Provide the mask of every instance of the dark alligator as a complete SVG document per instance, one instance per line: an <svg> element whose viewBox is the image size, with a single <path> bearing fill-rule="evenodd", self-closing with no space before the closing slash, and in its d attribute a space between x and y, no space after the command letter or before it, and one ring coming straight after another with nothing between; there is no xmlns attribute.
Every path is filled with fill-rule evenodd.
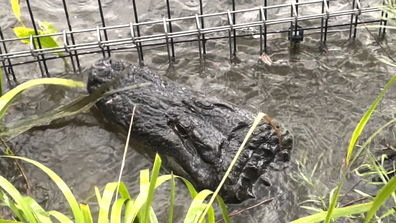
<svg viewBox="0 0 396 223"><path fill-rule="evenodd" d="M120 62L110 59L105 59L99 61L89 69L88 92L92 93L105 83L114 82L114 77L120 77L119 81L111 86L108 90L144 83L151 83L149 87L125 91L111 95L99 101L96 106L105 117L125 130L129 129L132 110L136 105L136 112L133 122L130 143L134 149L153 159L157 151L163 160L165 166L177 174L190 180L197 189L206 189L215 190L230 164L255 118L254 114L246 110L241 109L212 97L208 97L201 93L178 85L171 81L164 80L149 70L139 68L138 66ZM260 178L264 179L264 184L271 185L263 177L271 164L283 164L288 161L292 143L291 133L283 130L281 143L274 129L263 120L256 129L225 183L220 193L226 202L235 203L254 197L253 184Z"/></svg>

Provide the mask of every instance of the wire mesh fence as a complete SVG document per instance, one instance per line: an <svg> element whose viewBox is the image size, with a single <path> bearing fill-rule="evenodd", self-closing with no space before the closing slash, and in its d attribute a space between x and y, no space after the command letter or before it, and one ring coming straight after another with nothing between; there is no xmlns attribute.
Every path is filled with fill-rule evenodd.
<svg viewBox="0 0 396 223"><path fill-rule="evenodd" d="M38 63L42 76L50 76L48 69L50 65L49 61L69 58L71 66L74 72L81 72L80 57L87 54L101 54L105 57L109 57L117 51L130 51L138 55L139 62L144 63L144 50L157 46L162 46L166 47L169 62L173 61L176 56L175 49L179 43L197 42L197 55L202 59L208 50L206 46L209 41L215 41L219 39L227 39L230 57L236 56L237 50L237 38L244 38L253 37L260 40L257 54L261 55L268 47L268 35L275 34L287 33L287 41L294 42L302 41L304 36L311 30L320 31L320 42L325 43L328 39L328 31L338 27L349 27L349 38L356 38L358 25L373 23L386 26L386 20L382 19L388 15L377 7L363 6L361 0L353 0L350 8L345 10L332 10L331 6L335 1L327 0L293 1L287 4L270 5L267 0L263 0L262 4L252 8L238 9L235 0L230 1L230 5L222 7L228 9L221 12L211 13L205 13L203 1L199 0L199 13L185 17L171 18L171 0L166 0L166 16L158 20L140 22L135 0L130 1L133 6L134 21L125 24L115 25L106 25L105 17L101 0L97 1L98 10L100 17L101 25L86 29L73 29L66 0L62 0L63 10L68 29L57 33L38 35L35 15L31 8L29 0L26 0L29 15L35 34L25 38L5 38L0 26L0 56L1 66L9 83L12 79L16 84L17 80L13 67L24 64ZM57 37L60 47L52 48L46 48L42 46L42 40L47 37ZM22 40L28 41L29 45L24 46L24 50L9 52L10 45L21 42ZM93 41L87 40L77 41L76 35L86 35L96 33L97 39ZM130 33L127 38L113 38L112 32L121 31ZM191 30L175 29L176 23L186 23L191 24ZM246 12L254 15L255 19L246 22L239 18ZM207 26L207 21L211 19L217 19L225 21L214 26ZM272 14L270 10L280 10L289 11L288 16ZM160 27L155 33L147 31L147 27ZM334 19L345 16L350 17L349 22ZM319 25L306 25L305 21L317 21ZM379 36L386 34L386 28L379 28ZM364 15L371 15L375 12L377 16L366 16L363 22L358 18ZM300 13L309 7L315 13ZM22 62L18 58L25 58Z"/></svg>

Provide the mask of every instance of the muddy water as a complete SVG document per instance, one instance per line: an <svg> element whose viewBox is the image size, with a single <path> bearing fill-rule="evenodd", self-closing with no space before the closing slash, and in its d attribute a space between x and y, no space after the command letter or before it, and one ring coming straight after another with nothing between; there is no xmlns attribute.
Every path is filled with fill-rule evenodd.
<svg viewBox="0 0 396 223"><path fill-rule="evenodd" d="M256 190L257 199L238 205L231 205L230 210L243 209L270 198L277 198L273 201L247 211L233 218L235 222L286 222L308 214L299 204L303 201L328 194L338 183L340 166L343 161L352 132L364 113L396 71L377 60L386 56L377 43L365 29L359 29L356 41L348 40L349 33L340 28L329 33L327 47L320 47L320 34L311 32L296 50L290 51L285 34L269 35L269 52L274 63L270 67L258 59L259 40L254 38L238 38L238 59L231 62L229 56L228 40L207 41L208 53L203 61L199 61L197 43L178 44L176 48L176 59L172 66L167 65L166 47L145 51L145 65L162 75L181 84L220 98L255 112L262 111L294 134L295 144L290 168L274 174L270 179L273 185L270 189L258 186ZM53 122L51 125L35 128L9 142L19 155L39 161L59 174L73 190L79 201L87 201L95 211L95 199L86 200L94 193L94 186L103 187L106 183L117 179L125 140L98 113L94 108L85 113ZM85 89L71 90L55 87L35 89L24 95L6 118L6 122L49 110L76 97L85 93ZM33 188L31 192L46 209L67 210L66 202L59 191L49 180L47 176L30 165L22 164ZM101 24L96 0L68 2L74 29L91 28ZM45 0L40 2L32 0L31 4L39 20L50 21L60 30L67 28L60 2ZM139 170L151 167L151 163L130 149L123 178L132 195L138 192ZM130 1L103 1L107 25L124 24L134 20ZM394 116L395 98L395 87L391 87L364 133L364 138ZM137 1L141 21L160 19L165 16L166 8L165 1ZM184 1L171 1L172 17L192 15L198 12L198 0ZM9 2L1 1L0 6L0 24L7 38L13 37L10 28L18 24L11 14ZM164 185L156 195L156 212L162 222L167 220L170 185ZM190 202L187 190L180 183L177 193L175 218L181 222ZM23 188L24 184L12 162L1 160L1 174L10 177L18 187ZM22 81L40 76L37 64L19 66L17 79ZM204 13L224 11L227 7L231 9L229 1L204 1ZM302 172L310 175L316 164L316 170L312 175L312 185L291 180L289 173L298 179L297 162L303 163ZM389 33L381 43L392 57L396 57L394 33ZM136 53L117 53L113 57L133 62L138 62ZM102 55L81 55L82 66L86 68ZM259 6L262 1L237 1L237 8L248 8ZM333 10L348 9L348 1L331 2ZM378 188L359 184L358 188L374 195ZM352 175L345 186L345 192L360 180ZM269 11L269 16L288 16L288 10ZM63 68L61 61L49 68L54 73L61 73ZM249 21L256 18L256 14L244 14L238 20ZM349 22L349 17L333 18L330 23ZM94 40L98 37L93 35L77 36L77 42L83 39ZM206 22L208 26L224 23L224 19L216 19ZM86 75L69 74L65 76L86 81ZM175 28L190 29L194 24L175 24ZM300 13L312 14L317 8L300 9ZM385 141L393 142L392 134L384 133ZM142 31L149 33L161 29L154 26ZM11 51L25 49L23 45L13 45ZM302 25L318 25L320 21L302 23ZM127 37L127 33L120 31L117 37ZM269 1L269 4L280 4L284 1ZM28 15L22 15L24 21L29 21ZM278 29L289 26L285 24L273 28ZM21 10L26 12L26 5ZM373 30L375 37L378 30Z"/></svg>

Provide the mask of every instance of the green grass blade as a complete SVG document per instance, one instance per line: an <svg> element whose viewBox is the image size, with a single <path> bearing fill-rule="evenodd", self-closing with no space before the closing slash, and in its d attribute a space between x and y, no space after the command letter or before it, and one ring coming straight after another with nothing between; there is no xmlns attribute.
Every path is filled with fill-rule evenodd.
<svg viewBox="0 0 396 223"><path fill-rule="evenodd" d="M360 121L355 130L353 134L349 145L348 150L347 156L345 162L345 168L348 166L350 158L352 154L355 144L371 115L381 99L386 92L394 82L396 79L396 73L392 78L387 84L385 88L381 91L380 95L378 96Z"/></svg>
<svg viewBox="0 0 396 223"><path fill-rule="evenodd" d="M187 223L189 223L198 222L198 220L200 216L201 216L201 219L199 222L201 222L203 221L204 216L202 217L203 212L207 205L204 201L209 195L213 194L213 192L209 190L204 190L200 192L195 197L192 202L187 213L187 215L184 222Z"/></svg>
<svg viewBox="0 0 396 223"><path fill-rule="evenodd" d="M225 223L230 223L230 220L228 212L226 205L223 200L220 196L217 196L217 199L220 207L222 211L223 217Z"/></svg>
<svg viewBox="0 0 396 223"><path fill-rule="evenodd" d="M28 88L44 84L52 84L65 86L72 87L83 87L84 85L82 82L59 78L39 78L41 79L36 79L30 80L24 83L19 85L13 89L9 91L1 97L0 98L0 120L4 115L7 109L10 105L13 99L14 98L19 94Z"/></svg>
<svg viewBox="0 0 396 223"><path fill-rule="evenodd" d="M236 162L239 156L242 152L248 140L252 134L254 130L263 118L268 115L261 112L256 116L256 117L253 124L249 130L249 131L245 137L243 142L237 152L230 165L222 179L219 185L216 189L208 204L208 205L204 211L204 212L199 221L201 223L203 219L206 214L212 206L211 206L227 178Z"/></svg>
<svg viewBox="0 0 396 223"><path fill-rule="evenodd" d="M380 207L388 198L396 189L396 177L393 177L379 192L375 198L374 198L372 207L370 209L367 214L365 222L370 222L371 219L375 214Z"/></svg>
<svg viewBox="0 0 396 223"><path fill-rule="evenodd" d="M122 182L123 181L119 182L119 191L118 191L122 198L124 198L131 199L131 198L127 189L124 183Z"/></svg>
<svg viewBox="0 0 396 223"><path fill-rule="evenodd" d="M143 191L143 188L147 186L148 184L149 186L150 180L149 169L144 169L146 170L141 170L140 173L140 191Z"/></svg>
<svg viewBox="0 0 396 223"><path fill-rule="evenodd" d="M0 158L10 158L23 160L36 166L46 173L54 182L59 188L60 189L67 200L72 210L75 220L76 223L83 223L84 219L78 203L75 198L70 189L62 179L55 173L51 170L45 166L33 160L27 158L14 156L0 156Z"/></svg>
<svg viewBox="0 0 396 223"><path fill-rule="evenodd" d="M211 206L208 211L208 223L215 223L215 215L213 207Z"/></svg>
<svg viewBox="0 0 396 223"><path fill-rule="evenodd" d="M105 188L101 201L99 204L100 209L99 214L98 223L105 223L109 222L108 216L109 218L109 212L112 199L117 188L118 183L112 182L114 183L108 183Z"/></svg>
<svg viewBox="0 0 396 223"><path fill-rule="evenodd" d="M149 218L151 223L158 223L158 220L156 215L152 207L150 207L150 209Z"/></svg>
<svg viewBox="0 0 396 223"><path fill-rule="evenodd" d="M2 70L0 67L0 98L3 94L3 90L2 85L3 87L2 78Z"/></svg>
<svg viewBox="0 0 396 223"><path fill-rule="evenodd" d="M0 132L0 136L3 140L7 141L13 138L35 126L45 125L56 119L62 118L67 116L74 115L83 111L87 110L102 98L115 93L134 89L143 87L150 86L150 84L142 84L134 85L123 88L121 88L103 93L106 88L101 88L103 87L107 87L111 85L111 83L102 86L93 93L89 95L80 97L74 100L68 104L59 107L51 111L38 115L34 115L11 124L6 126L7 131Z"/></svg>
<svg viewBox="0 0 396 223"><path fill-rule="evenodd" d="M336 191L331 200L331 203L330 203L325 222L328 223L330 222L333 217L334 219L333 213L335 209L337 203L338 197L339 195L345 179L344 176L341 180L341 181L338 186Z"/></svg>
<svg viewBox="0 0 396 223"><path fill-rule="evenodd" d="M103 203L102 202L102 197L101 197L99 188L95 186L95 192L98 203L99 204Z"/></svg>
<svg viewBox="0 0 396 223"><path fill-rule="evenodd" d="M81 203L80 206L81 209L83 214L84 219L84 223L93 223L92 216L91 212L90 211L89 205L84 203Z"/></svg>
<svg viewBox="0 0 396 223"><path fill-rule="evenodd" d="M338 208L334 209L333 216L335 218L341 217L344 216L349 216L355 214L363 213L368 211L371 207L373 203L374 202L370 202L368 203L360 204L352 206L342 208ZM305 217L291 222L292 223L315 223L323 221L327 216L328 212L322 212L317 214L316 214Z"/></svg>
<svg viewBox="0 0 396 223"><path fill-rule="evenodd" d="M168 220L169 218L169 223L172 223L173 221L173 212L174 204L175 188L175 184L173 172L171 174L171 192L170 205L169 216Z"/></svg>
<svg viewBox="0 0 396 223"><path fill-rule="evenodd" d="M60 223L73 223L68 217L61 213L56 211L50 211L47 213L57 219Z"/></svg>
<svg viewBox="0 0 396 223"><path fill-rule="evenodd" d="M162 161L159 155L157 153L155 159L150 181L148 193L146 203L145 212L147 213L144 213L144 221L142 222L149 222L149 218L151 205L153 199L156 183L161 165Z"/></svg>
<svg viewBox="0 0 396 223"><path fill-rule="evenodd" d="M111 212L111 223L119 223L121 219L121 217L122 209L124 205L129 199L130 198L120 198L113 204Z"/></svg>
<svg viewBox="0 0 396 223"><path fill-rule="evenodd" d="M50 218L48 213L32 198L27 196L25 196L23 197L25 201L32 209L35 214L39 220L39 222L44 223L50 223L52 222Z"/></svg>
<svg viewBox="0 0 396 223"><path fill-rule="evenodd" d="M1 219L0 217L0 223L25 223L21 221L8 220L2 219Z"/></svg>
<svg viewBox="0 0 396 223"><path fill-rule="evenodd" d="M349 166L349 162L355 146L356 142L360 135L363 130L363 129L370 117L376 107L383 96L390 87L394 82L396 79L396 73L392 78L387 84L385 88L382 90L380 94L375 100L358 124L354 131L349 145L347 154L344 166L344 173L345 175L345 171ZM332 212L334 211L343 182L345 177L344 176L340 183L333 198L328 210L326 219L325 223L329 223L332 218Z"/></svg>
<svg viewBox="0 0 396 223"><path fill-rule="evenodd" d="M125 207L124 222L128 222L126 221L134 214L132 213L134 202L135 204L135 199L130 199L126 201Z"/></svg>
<svg viewBox="0 0 396 223"><path fill-rule="evenodd" d="M0 192L0 198L12 211L18 219L23 220L24 220L23 214L21 210L18 208L17 207L13 199L10 199L1 189Z"/></svg>
<svg viewBox="0 0 396 223"><path fill-rule="evenodd" d="M11 0L12 10L15 16L18 20L23 27L24 25L20 17L20 6L19 4L20 0Z"/></svg>
<svg viewBox="0 0 396 223"><path fill-rule="evenodd" d="M34 216L34 212L30 205L26 203L26 202L22 196L14 186L2 176L0 176L0 187L10 195L13 200L15 200L16 204L19 205L20 209L21 210L24 217L24 218L19 220L24 221L24 219L29 222L32 223L38 222L36 216Z"/></svg>

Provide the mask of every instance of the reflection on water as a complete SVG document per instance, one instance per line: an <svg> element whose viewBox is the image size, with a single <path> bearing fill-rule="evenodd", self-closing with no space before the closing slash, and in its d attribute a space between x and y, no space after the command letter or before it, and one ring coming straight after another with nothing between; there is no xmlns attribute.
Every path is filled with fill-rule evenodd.
<svg viewBox="0 0 396 223"><path fill-rule="evenodd" d="M269 190L257 184L256 193L259 199L248 201L243 204L230 206L232 210L246 208L268 198L276 197L275 201L250 210L233 218L237 222L270 222L275 219L284 222L307 214L299 208L299 203L315 196L325 196L339 182L339 170L346 152L350 137L358 121L396 71L377 60L385 55L365 29L359 29L357 41L349 41L347 32L335 31L329 33L327 47L321 47L318 41L320 34L308 35L296 51L290 52L286 35L269 35L269 54L274 64L269 66L261 62L259 56L259 40L252 38L238 38L238 61L229 62L228 40L208 41L205 61L200 61L196 42L176 45L176 61L170 67L166 62L168 57L164 48L145 51L145 66L181 84L228 101L255 112L263 111L294 134L295 144L290 169L273 173L269 178L273 186ZM102 187L108 182L116 180L120 165L124 140L94 109L86 113L55 122L48 126L38 127L18 137L11 144L20 155L42 162L61 176L73 190L81 202L94 193L94 186ZM23 164L33 188L34 195L48 209L65 209L65 200L45 175L30 165ZM61 99L51 100L51 91L42 95L40 87L33 96L24 96L13 112L13 118L19 118L38 111L49 110L60 101L65 102L85 92L68 93ZM74 29L92 28L100 23L96 0L68 2ZM107 23L112 25L133 22L133 9L130 1L104 1L103 5ZM138 192L138 171L151 166L150 162L130 150L123 179L134 196ZM393 116L393 109L396 105L393 86L387 94L363 134L367 136ZM160 19L167 14L164 0L136 1L142 21ZM46 17L36 19L51 20L59 30L67 28L63 17L58 15L63 11L52 1L32 1L36 11L46 12ZM308 175L318 163L314 176L315 187L296 183L290 179L289 174L295 174L297 160L304 164ZM198 1L189 0L185 1L171 1L172 18L198 13ZM156 212L161 219L167 219L167 208L170 186L159 188L156 198ZM183 218L190 202L187 190L182 187L177 187L178 212L174 216L179 220ZM6 34L10 35L9 28L16 23L9 11L2 11L10 8L9 3L2 1L1 6L0 23ZM222 1L203 1L205 13L223 11L225 6L232 7ZM382 44L395 58L395 38L390 31ZM237 8L249 8L259 5L261 1L237 1ZM137 63L137 55L129 53L119 53L114 57ZM82 66L87 67L101 55L81 56ZM23 67L27 72L26 80L39 74L32 67ZM351 177L344 188L351 187L359 180ZM348 2L331 5L338 9L346 9ZM182 29L188 29L191 24L174 24ZM208 26L221 23L221 19L208 22ZM16 178L17 187L24 188L21 179ZM253 19L254 15L246 15L240 18L246 20ZM3 167L13 165L1 160ZM366 191L376 189L362 185ZM282 15L283 11L279 10L272 15ZM279 4L284 2L275 1L270 4ZM97 38L91 36L77 38Z"/></svg>

